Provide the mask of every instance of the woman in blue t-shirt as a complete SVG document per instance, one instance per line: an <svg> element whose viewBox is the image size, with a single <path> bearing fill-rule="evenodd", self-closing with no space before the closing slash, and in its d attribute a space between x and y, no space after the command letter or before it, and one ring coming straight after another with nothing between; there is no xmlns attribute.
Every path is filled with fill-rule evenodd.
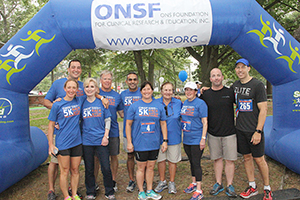
<svg viewBox="0 0 300 200"><path fill-rule="evenodd" d="M57 155L58 160L60 169L60 187L65 199L66 200L80 200L80 198L77 194L77 190L79 179L79 166L81 161L82 151L82 143L79 124L80 112L81 103L80 103L79 99L75 98L78 87L78 82L73 79L68 79L64 85L64 89L67 95L59 101L54 103L52 107L48 118L49 120L48 132L49 150L49 154ZM68 191L68 175L70 170L71 172L71 184L72 194L73 198L69 196ZM55 140L56 147L53 143L54 126L56 122L59 124L59 129L55 130L56 137Z"/></svg>
<svg viewBox="0 0 300 200"><path fill-rule="evenodd" d="M111 122L111 114L109 110L104 107L100 99L96 98L96 94L99 90L96 79L89 78L84 81L84 91L87 97L83 103L81 109L82 131L83 154L85 166L85 180L87 199L96 199L94 168L95 161L94 156L95 154L99 160L101 165L101 169L103 176L103 181L105 189L105 196L110 199L114 199L114 194L112 174L110 166L109 153L108 142L109 144L109 134Z"/></svg>
<svg viewBox="0 0 300 200"><path fill-rule="evenodd" d="M157 158L160 146L160 136L162 131L163 137L162 151L165 152L167 149L167 131L166 116L164 108L161 103L157 100L153 99L153 87L151 83L146 80L141 86L140 90L142 95L142 99L136 102L130 106L127 112L126 130L127 144L127 148L130 153L135 151L135 155L137 164L136 179L139 190L138 199L143 200L149 198L156 199L160 199L163 197L152 190L153 179L154 175L154 168ZM146 175L147 193L144 192L143 185L145 175Z"/></svg>
<svg viewBox="0 0 300 200"><path fill-rule="evenodd" d="M168 148L166 152L159 151L158 160L157 158L158 165L158 169L160 180L157 186L154 190L157 192L161 192L165 189L168 188L170 194L173 193L173 194L177 193L175 185L175 177L177 165L178 162L181 161L181 149L182 135L180 115L182 104L180 100L173 97L174 93L174 88L173 84L169 82L164 82L161 87L161 91L162 97L157 100L164 106L167 118L168 142ZM166 164L166 160L168 161L170 178L169 185L165 178ZM161 142L162 144L162 137Z"/></svg>
<svg viewBox="0 0 300 200"><path fill-rule="evenodd" d="M208 124L207 123L207 106L205 102L197 97L197 85L193 82L187 82L184 88L185 92L185 95L187 99L184 103L181 110L183 136L184 149L189 159L190 163L192 178L192 183L183 191L186 193L190 193L194 192L192 199L194 200L198 200L203 198L203 192L201 188L202 175L201 160L202 155L205 147L206 137Z"/></svg>

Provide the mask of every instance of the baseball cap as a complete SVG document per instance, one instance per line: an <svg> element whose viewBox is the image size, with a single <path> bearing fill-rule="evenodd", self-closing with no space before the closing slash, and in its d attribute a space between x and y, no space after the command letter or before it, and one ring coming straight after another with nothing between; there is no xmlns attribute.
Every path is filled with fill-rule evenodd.
<svg viewBox="0 0 300 200"><path fill-rule="evenodd" d="M192 88L190 89L196 90L197 88L197 87L196 83L192 82L187 82L184 87L184 89L188 88Z"/></svg>
<svg viewBox="0 0 300 200"><path fill-rule="evenodd" d="M236 65L239 63L243 63L244 65L249 66L249 61L243 58L240 59L236 61Z"/></svg>
<svg viewBox="0 0 300 200"><path fill-rule="evenodd" d="M194 83L198 84L202 84L202 82L201 81L197 81Z"/></svg>

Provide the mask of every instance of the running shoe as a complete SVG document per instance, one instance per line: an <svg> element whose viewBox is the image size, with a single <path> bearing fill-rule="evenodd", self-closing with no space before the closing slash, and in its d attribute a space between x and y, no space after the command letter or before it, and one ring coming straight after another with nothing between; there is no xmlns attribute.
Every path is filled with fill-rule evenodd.
<svg viewBox="0 0 300 200"><path fill-rule="evenodd" d="M74 195L76 196L73 196L73 200L81 200L81 199L78 195Z"/></svg>
<svg viewBox="0 0 300 200"><path fill-rule="evenodd" d="M88 200L93 200L97 198L93 195L87 195L85 198Z"/></svg>
<svg viewBox="0 0 300 200"><path fill-rule="evenodd" d="M95 189L96 191L100 190L100 188L98 184L95 184Z"/></svg>
<svg viewBox="0 0 300 200"><path fill-rule="evenodd" d="M226 194L229 198L230 197L236 198L237 197L237 193L236 195L235 190L233 186L234 185L229 185L226 189Z"/></svg>
<svg viewBox="0 0 300 200"><path fill-rule="evenodd" d="M147 200L147 197L144 191L140 192L139 191L138 198L140 200Z"/></svg>
<svg viewBox="0 0 300 200"><path fill-rule="evenodd" d="M157 186L154 190L154 191L159 193L163 191L163 190L168 188L168 186L166 180L162 181L159 181L159 182Z"/></svg>
<svg viewBox="0 0 300 200"><path fill-rule="evenodd" d="M146 190L147 189L147 185L145 180L143 183L143 189Z"/></svg>
<svg viewBox="0 0 300 200"><path fill-rule="evenodd" d="M129 192L134 192L134 190L136 186L135 182L131 180L130 179L128 186L126 187L126 191Z"/></svg>
<svg viewBox="0 0 300 200"><path fill-rule="evenodd" d="M193 196L189 199L192 200L201 200L204 196L203 197L203 192L199 192L195 191L193 194Z"/></svg>
<svg viewBox="0 0 300 200"><path fill-rule="evenodd" d="M273 195L271 190L264 190L264 195L263 200L272 200L272 197Z"/></svg>
<svg viewBox="0 0 300 200"><path fill-rule="evenodd" d="M246 188L244 192L240 193L240 197L248 199L249 198L258 194L258 192L257 188L252 188L254 187L250 186Z"/></svg>
<svg viewBox="0 0 300 200"><path fill-rule="evenodd" d="M118 190L117 184L116 181L113 180L113 184L114 184L113 188L116 193Z"/></svg>
<svg viewBox="0 0 300 200"><path fill-rule="evenodd" d="M72 191L70 186L68 189L69 196L72 196ZM77 194L80 198L81 199L84 197L77 191Z"/></svg>
<svg viewBox="0 0 300 200"><path fill-rule="evenodd" d="M55 195L54 191L50 190L48 193L47 198L47 200L55 200L56 199L56 195Z"/></svg>
<svg viewBox="0 0 300 200"><path fill-rule="evenodd" d="M162 198L162 196L156 193L152 190L151 191L146 193L147 200L148 199L158 200Z"/></svg>
<svg viewBox="0 0 300 200"><path fill-rule="evenodd" d="M169 182L168 189L168 193L171 194L176 194L177 192L175 184L175 182Z"/></svg>
<svg viewBox="0 0 300 200"><path fill-rule="evenodd" d="M69 196L64 199L65 200L72 200L74 199L70 196Z"/></svg>
<svg viewBox="0 0 300 200"><path fill-rule="evenodd" d="M192 182L185 190L184 188L184 193L191 193L195 191L196 191L197 185L194 185Z"/></svg>
<svg viewBox="0 0 300 200"><path fill-rule="evenodd" d="M212 190L210 192L211 195L217 195L224 190L223 184L215 183Z"/></svg>
<svg viewBox="0 0 300 200"><path fill-rule="evenodd" d="M105 195L106 198L110 200L116 200L116 199L115 195L107 195L109 196Z"/></svg>

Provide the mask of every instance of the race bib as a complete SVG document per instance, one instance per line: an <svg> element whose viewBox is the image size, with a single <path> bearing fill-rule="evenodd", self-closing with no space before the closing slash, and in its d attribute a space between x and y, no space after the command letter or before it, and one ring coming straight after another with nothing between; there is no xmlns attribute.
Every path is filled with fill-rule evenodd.
<svg viewBox="0 0 300 200"><path fill-rule="evenodd" d="M154 133L155 131L155 122L149 122L147 123L141 123L141 133L144 134Z"/></svg>
<svg viewBox="0 0 300 200"><path fill-rule="evenodd" d="M248 112L253 111L253 103L252 99L240 99L238 103L239 111L242 112Z"/></svg>
<svg viewBox="0 0 300 200"><path fill-rule="evenodd" d="M191 121L183 121L181 122L182 124L182 130L185 132L190 132L191 130Z"/></svg>

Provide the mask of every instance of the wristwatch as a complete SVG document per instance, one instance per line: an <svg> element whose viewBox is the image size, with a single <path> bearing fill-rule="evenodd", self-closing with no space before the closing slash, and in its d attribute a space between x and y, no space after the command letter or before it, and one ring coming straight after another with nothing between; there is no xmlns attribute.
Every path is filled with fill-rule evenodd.
<svg viewBox="0 0 300 200"><path fill-rule="evenodd" d="M106 97L104 96L103 96L99 99L102 100Z"/></svg>
<svg viewBox="0 0 300 200"><path fill-rule="evenodd" d="M168 144L168 139L163 139L163 142L167 142Z"/></svg>
<svg viewBox="0 0 300 200"><path fill-rule="evenodd" d="M204 136L202 136L202 139L206 139L206 137Z"/></svg>
<svg viewBox="0 0 300 200"><path fill-rule="evenodd" d="M109 136L106 136L107 139L109 139Z"/></svg>
<svg viewBox="0 0 300 200"><path fill-rule="evenodd" d="M257 129L255 130L256 132L261 134L262 132L262 130Z"/></svg>

